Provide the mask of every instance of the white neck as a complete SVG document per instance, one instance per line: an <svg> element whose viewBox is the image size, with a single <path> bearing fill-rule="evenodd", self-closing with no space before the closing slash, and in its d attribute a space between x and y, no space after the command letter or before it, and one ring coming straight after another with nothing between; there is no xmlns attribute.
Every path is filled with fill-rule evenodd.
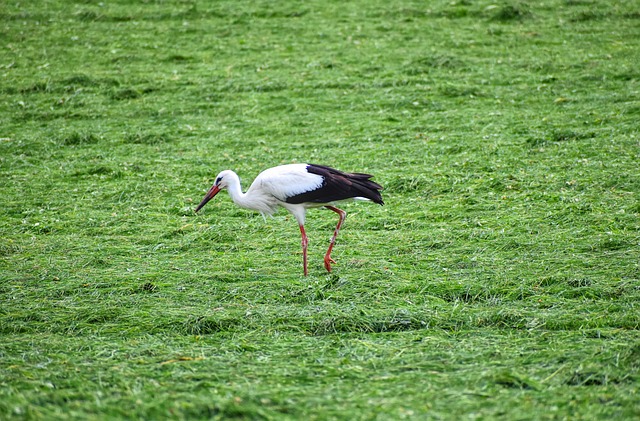
<svg viewBox="0 0 640 421"><path fill-rule="evenodd" d="M277 201L271 194L259 187L252 185L246 193L242 192L240 181L238 175L231 171L227 179L227 188L229 195L235 204L243 208L249 209L261 212L261 213L270 215L274 213L277 207Z"/></svg>
<svg viewBox="0 0 640 421"><path fill-rule="evenodd" d="M241 207L252 209L250 205L251 200L248 200L246 194L242 192L241 186L239 178L236 173L231 173L228 177L227 185L227 189L230 196L234 203Z"/></svg>

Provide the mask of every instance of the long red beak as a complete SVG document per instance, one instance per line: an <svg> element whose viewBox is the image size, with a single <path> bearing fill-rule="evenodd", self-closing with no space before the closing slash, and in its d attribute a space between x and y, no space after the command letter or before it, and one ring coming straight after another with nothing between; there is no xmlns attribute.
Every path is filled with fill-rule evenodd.
<svg viewBox="0 0 640 421"><path fill-rule="evenodd" d="M216 194L220 191L219 187L215 185L213 185L203 199L200 204L196 207L195 212L197 212L203 207L212 199L214 198Z"/></svg>

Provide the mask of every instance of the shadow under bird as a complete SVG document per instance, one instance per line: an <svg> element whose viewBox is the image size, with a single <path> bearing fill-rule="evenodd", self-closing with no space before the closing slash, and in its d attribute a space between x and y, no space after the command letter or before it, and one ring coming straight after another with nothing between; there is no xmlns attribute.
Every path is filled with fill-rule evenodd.
<svg viewBox="0 0 640 421"><path fill-rule="evenodd" d="M289 211L297 220L302 238L304 276L308 275L307 255L308 241L304 226L307 209L320 207L324 207L339 214L339 220L324 258L324 267L330 272L332 263L336 263L330 256L340 229L346 217L346 212L334 206L338 202L349 200L365 200L384 205L380 191L383 187L372 181L372 175L359 173L346 173L326 166L300 163L277 166L263 171L255 179L247 191L243 193L238 175L229 169L219 173L213 185L195 210L196 213L222 190L226 188L234 203L240 207L257 211L271 216L279 206Z"/></svg>

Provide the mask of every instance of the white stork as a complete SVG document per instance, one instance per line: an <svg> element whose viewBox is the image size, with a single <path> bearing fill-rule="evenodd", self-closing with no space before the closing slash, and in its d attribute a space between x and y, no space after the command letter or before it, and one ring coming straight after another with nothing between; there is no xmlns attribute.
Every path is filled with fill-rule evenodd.
<svg viewBox="0 0 640 421"><path fill-rule="evenodd" d="M240 207L257 211L271 216L280 206L288 210L297 219L302 237L302 244L304 275L308 276L307 257L308 240L304 227L306 212L309 208L324 207L339 214L339 220L324 258L324 265L327 271L331 272L331 263L336 263L331 257L331 252L342 224L346 217L346 212L334 206L336 202L354 199L372 201L383 206L381 194L382 186L370 180L372 175L357 173L345 173L326 166L310 164L290 164L270 168L260 173L253 182L246 193L242 193L239 177L234 171L226 170L219 173L213 185L195 210L196 213L220 191L226 188L233 202Z"/></svg>

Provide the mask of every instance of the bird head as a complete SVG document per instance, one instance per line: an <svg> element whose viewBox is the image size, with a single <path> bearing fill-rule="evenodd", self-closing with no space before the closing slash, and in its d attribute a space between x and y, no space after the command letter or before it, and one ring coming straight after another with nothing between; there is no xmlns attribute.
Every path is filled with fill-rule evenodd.
<svg viewBox="0 0 640 421"><path fill-rule="evenodd" d="M218 174L214 183L203 199L197 207L196 206L195 212L197 212L203 207L212 199L223 189L227 188L228 186L231 171L226 170Z"/></svg>

